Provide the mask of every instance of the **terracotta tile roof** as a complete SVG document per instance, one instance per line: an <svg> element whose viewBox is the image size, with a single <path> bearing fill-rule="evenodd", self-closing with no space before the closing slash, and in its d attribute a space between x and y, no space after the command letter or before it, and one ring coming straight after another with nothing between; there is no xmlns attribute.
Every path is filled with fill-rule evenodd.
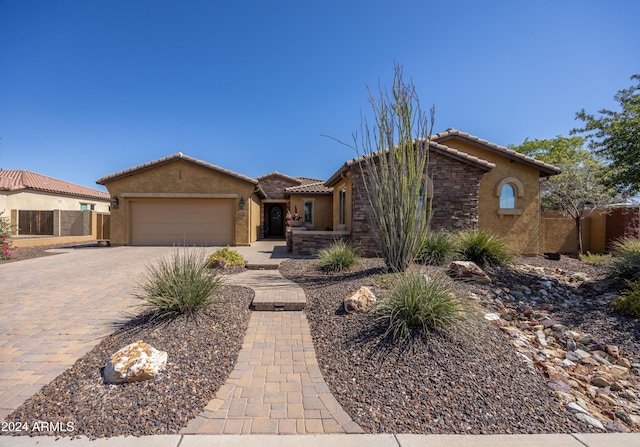
<svg viewBox="0 0 640 447"><path fill-rule="evenodd" d="M183 154L182 152L178 152L178 153L156 160L127 169L101 178L95 182L99 184L104 184L119 178L127 176L164 164L172 162L176 160L183 160L221 173L250 183L258 186L258 180L223 168L203 161Z"/></svg>
<svg viewBox="0 0 640 447"><path fill-rule="evenodd" d="M39 174L24 170L6 170L0 169L0 190L9 191L30 190L39 191L75 197L81 197L99 200L109 201L110 197L108 193Z"/></svg>
<svg viewBox="0 0 640 447"><path fill-rule="evenodd" d="M318 183L324 183L324 180L320 179L311 178L305 177L299 177L301 176L295 178L300 181L303 184L301 185L306 185Z"/></svg>
<svg viewBox="0 0 640 447"><path fill-rule="evenodd" d="M430 150L431 150L444 156L455 159L479 168L485 171L489 171L495 167L495 164L490 162L438 143L430 140ZM341 178L344 173L353 167L365 160L365 155L348 161L325 182L325 186L332 187ZM384 151L388 154L388 149ZM425 140L416 140L420 142ZM377 154L372 155L377 157Z"/></svg>
<svg viewBox="0 0 640 447"><path fill-rule="evenodd" d="M450 139L457 138L482 147L488 150L503 156L509 159L529 165L538 169L542 176L548 176L560 174L561 170L554 166L535 159L503 146L498 145L470 134L455 129L451 128L437 134L431 136L432 141L443 143Z"/></svg>
<svg viewBox="0 0 640 447"><path fill-rule="evenodd" d="M325 186L324 181L320 180L316 180L315 182L309 182L305 184L298 186L294 186L286 188L284 192L291 194L305 194L303 193L312 194L330 194L333 192L333 188ZM305 180L311 180L310 178Z"/></svg>

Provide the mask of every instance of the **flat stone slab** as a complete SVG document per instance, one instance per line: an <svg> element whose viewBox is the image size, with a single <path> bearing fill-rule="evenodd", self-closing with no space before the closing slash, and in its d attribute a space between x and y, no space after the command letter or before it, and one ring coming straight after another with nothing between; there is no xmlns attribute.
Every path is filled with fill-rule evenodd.
<svg viewBox="0 0 640 447"><path fill-rule="evenodd" d="M248 270L244 272L236 275L230 275L227 280L227 283L250 288L254 290L255 294L252 304L253 311L298 311L304 309L306 305L306 296L302 288L295 283L283 277L278 270Z"/></svg>

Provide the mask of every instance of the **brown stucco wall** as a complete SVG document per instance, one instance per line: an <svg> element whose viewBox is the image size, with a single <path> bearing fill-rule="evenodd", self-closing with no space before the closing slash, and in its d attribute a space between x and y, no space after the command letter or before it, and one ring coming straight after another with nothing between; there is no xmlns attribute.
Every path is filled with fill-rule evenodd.
<svg viewBox="0 0 640 447"><path fill-rule="evenodd" d="M340 202L339 199L340 191L344 189L346 191L345 204L345 231L351 231L352 223L353 207L352 184L350 178L350 172L345 177L338 181L333 187L332 224L332 228L335 230L339 230L339 206Z"/></svg>
<svg viewBox="0 0 640 447"><path fill-rule="evenodd" d="M333 200L332 195L326 194L291 194L289 205L291 208L292 215L297 205L298 213L302 218L304 215L304 209L303 204L305 200L314 200L314 222L313 226L307 226L311 229L322 231L332 228L333 222Z"/></svg>
<svg viewBox="0 0 640 447"><path fill-rule="evenodd" d="M485 175L480 183L478 202L478 229L491 232L500 237L505 238L514 249L523 254L540 254L540 175L539 170L521 163L513 161L468 142L455 139L450 139L443 143L448 146L493 163L497 166ZM496 194L496 189L499 182L508 176L518 179L524 187L524 197L517 197L517 208L523 211L521 215L504 215L498 213L499 205L499 198Z"/></svg>
<svg viewBox="0 0 640 447"><path fill-rule="evenodd" d="M255 240L249 230L249 225L252 207L245 205L244 213L238 212L239 199L243 197L248 204L255 190L255 185L237 178L214 171L184 160L176 160L160 165L123 177L112 180L105 184L111 197L119 197L119 207L111 210L110 227L110 238L112 245L129 245L131 241L131 220L130 201L142 198L212 198L216 197L235 200L236 204L234 208L235 217L234 245L247 245Z"/></svg>

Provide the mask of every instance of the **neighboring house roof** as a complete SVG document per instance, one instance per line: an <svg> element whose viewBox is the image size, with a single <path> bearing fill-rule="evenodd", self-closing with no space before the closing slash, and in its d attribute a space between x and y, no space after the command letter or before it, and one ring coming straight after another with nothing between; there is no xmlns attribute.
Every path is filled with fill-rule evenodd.
<svg viewBox="0 0 640 447"><path fill-rule="evenodd" d="M495 164L490 162L438 143L430 140L430 150L445 156L476 167L485 171L489 171L495 167ZM336 184L345 172L364 161L366 156L362 156L348 161L325 182L325 186L330 187ZM376 156L379 154L367 155L370 156ZM388 149L384 151L388 154Z"/></svg>
<svg viewBox="0 0 640 447"><path fill-rule="evenodd" d="M324 181L320 180L316 180L315 182L309 182L305 184L298 186L294 186L286 188L285 192L289 194L325 194L329 195L333 192L333 188L324 185ZM307 180L312 180L310 179L304 179Z"/></svg>
<svg viewBox="0 0 640 447"><path fill-rule="evenodd" d="M181 160L198 165L204 168L212 170L237 179L242 180L255 185L260 193L265 196L264 191L260 188L258 180L223 168L206 162L186 155L179 151L178 153L156 160L140 165L103 177L97 180L96 183L103 185L111 181L137 173L165 164L170 163L177 160Z"/></svg>
<svg viewBox="0 0 640 447"><path fill-rule="evenodd" d="M548 176L560 174L561 170L554 166L535 159L503 146L498 145L470 134L451 128L445 131L431 136L431 140L440 143L444 143L448 140L456 138L470 143L515 161L520 162L533 167L539 170L542 176Z"/></svg>
<svg viewBox="0 0 640 447"><path fill-rule="evenodd" d="M108 193L64 181L25 170L8 170L0 169L0 191L9 191L32 190L68 196L78 197L98 200L109 201L110 197Z"/></svg>

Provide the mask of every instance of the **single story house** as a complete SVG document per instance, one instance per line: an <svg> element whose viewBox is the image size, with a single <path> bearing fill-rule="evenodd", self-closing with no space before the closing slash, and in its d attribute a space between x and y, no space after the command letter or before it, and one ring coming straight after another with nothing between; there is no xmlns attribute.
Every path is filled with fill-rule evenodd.
<svg viewBox="0 0 640 447"><path fill-rule="evenodd" d="M110 197L108 193L25 170L10 170L0 169L0 210L3 218L10 218L14 232L22 234L54 235L58 236L87 231L85 222L79 222L89 219L88 213L85 219L79 217L82 211L108 213L110 205Z"/></svg>
<svg viewBox="0 0 640 447"><path fill-rule="evenodd" d="M112 200L111 221L111 244L116 245L170 245L174 244L223 245L247 245L259 239L271 237L281 238L287 235L300 241L292 245L294 253L309 253L315 250L319 241L330 241L337 237L347 237L366 252L376 252L376 248L367 219L367 202L364 198L361 159L354 159L345 163L326 181L302 177L294 177L275 172L254 179L177 152L173 155L103 177L96 182L107 187ZM540 179L561 172L555 167L460 131L450 129L431 137L429 166L425 176L425 190L433 205L432 228L453 231L464 228L477 228L491 231L506 239L521 253L532 254L540 252Z"/></svg>
<svg viewBox="0 0 640 447"><path fill-rule="evenodd" d="M93 210L103 212L109 212L110 198L108 193L39 174L25 170L10 170L0 169L0 211L13 209L24 210Z"/></svg>

